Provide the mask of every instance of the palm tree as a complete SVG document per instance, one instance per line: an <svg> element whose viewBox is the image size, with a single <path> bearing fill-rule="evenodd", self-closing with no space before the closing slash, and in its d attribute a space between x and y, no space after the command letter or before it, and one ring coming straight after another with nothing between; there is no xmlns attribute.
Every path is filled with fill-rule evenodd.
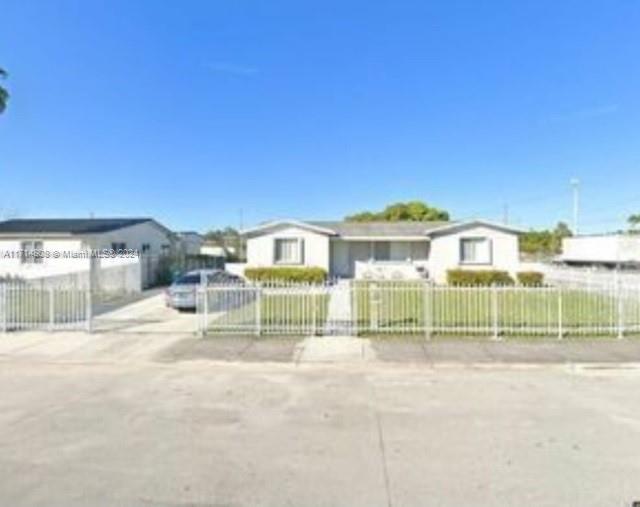
<svg viewBox="0 0 640 507"><path fill-rule="evenodd" d="M9 98L9 94L7 90L1 86L0 87L0 115L6 108L6 106ZM0 68L0 79L5 79L8 75L7 73L4 69Z"/></svg>

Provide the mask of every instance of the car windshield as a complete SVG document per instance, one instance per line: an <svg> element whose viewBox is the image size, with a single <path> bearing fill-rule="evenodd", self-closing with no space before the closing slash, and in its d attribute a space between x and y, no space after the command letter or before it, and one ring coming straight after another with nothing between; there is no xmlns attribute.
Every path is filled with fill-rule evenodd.
<svg viewBox="0 0 640 507"><path fill-rule="evenodd" d="M188 274L190 275L185 275L177 279L175 282L176 285L189 285L200 284L201 279L200 274Z"/></svg>

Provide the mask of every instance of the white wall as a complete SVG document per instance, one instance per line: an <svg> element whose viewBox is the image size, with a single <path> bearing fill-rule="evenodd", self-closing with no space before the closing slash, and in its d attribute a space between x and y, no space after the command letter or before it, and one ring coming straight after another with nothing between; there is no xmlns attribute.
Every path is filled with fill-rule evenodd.
<svg viewBox="0 0 640 507"><path fill-rule="evenodd" d="M518 235L483 226L475 226L456 232L436 236L432 238L428 266L430 278L434 279L437 283L446 283L447 270L452 269L468 269L472 270L495 269L509 271L513 276L519 269L519 258ZM491 241L492 249L492 260L490 264L476 265L466 265L460 263L460 239L473 237L486 237Z"/></svg>
<svg viewBox="0 0 640 507"><path fill-rule="evenodd" d="M605 236L583 236L564 238L562 242L562 259L569 261L612 263L633 261L640 262L640 238L632 235L607 235Z"/></svg>
<svg viewBox="0 0 640 507"><path fill-rule="evenodd" d="M329 242L329 236L309 231L305 229L293 226L288 226L276 230L247 240L247 265L250 267L263 267L282 266L282 264L274 264L275 243L275 239L280 238L299 238L304 240L304 263L291 266L308 266L319 267L329 271L330 267Z"/></svg>
<svg viewBox="0 0 640 507"><path fill-rule="evenodd" d="M89 270L89 259L77 258L64 258L64 252L76 252L84 250L84 245L82 239L74 238L55 238L47 239L33 237L34 240L43 241L43 250L52 254L50 258L43 258L41 263L25 263L18 257L21 249L22 242L32 238L16 239L0 239L0 276L9 276L25 278L38 278ZM58 258L53 257L55 252L61 253Z"/></svg>
<svg viewBox="0 0 640 507"><path fill-rule="evenodd" d="M95 249L110 249L113 242L124 242L127 249L138 249L141 253L143 244L150 244L151 250L146 254L151 255L159 255L163 253L162 245L167 245L170 249L173 243L167 233L152 222L145 222L139 224L105 233L90 235L86 237L87 242Z"/></svg>

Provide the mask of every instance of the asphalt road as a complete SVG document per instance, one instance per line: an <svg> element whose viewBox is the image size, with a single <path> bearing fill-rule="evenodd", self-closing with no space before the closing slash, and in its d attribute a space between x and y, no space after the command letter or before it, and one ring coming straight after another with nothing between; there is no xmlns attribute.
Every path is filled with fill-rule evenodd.
<svg viewBox="0 0 640 507"><path fill-rule="evenodd" d="M13 506L411 506L626 506L640 497L640 371L630 366L601 368L562 366L469 368L462 365L437 369L417 365L365 362L354 364L303 364L196 360L161 363L135 354L125 363L105 350L103 361L36 356L18 353L0 360L0 504Z"/></svg>

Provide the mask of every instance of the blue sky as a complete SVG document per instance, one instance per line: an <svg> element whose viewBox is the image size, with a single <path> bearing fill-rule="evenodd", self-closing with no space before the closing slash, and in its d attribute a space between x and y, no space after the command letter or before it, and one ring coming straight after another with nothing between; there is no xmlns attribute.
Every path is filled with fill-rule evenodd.
<svg viewBox="0 0 640 507"><path fill-rule="evenodd" d="M584 231L610 230L623 226L623 217L640 210L640 0L438 1L390 2L310 1L41 1L3 0L0 65L9 71L10 107L0 118L0 209L23 216L150 215L177 229L198 229L239 224L241 209L245 225L276 217L329 219L401 200L423 199L461 218L477 216L500 220L507 203L511 222L526 226L545 226L571 217L570 177L581 178L582 222Z"/></svg>

